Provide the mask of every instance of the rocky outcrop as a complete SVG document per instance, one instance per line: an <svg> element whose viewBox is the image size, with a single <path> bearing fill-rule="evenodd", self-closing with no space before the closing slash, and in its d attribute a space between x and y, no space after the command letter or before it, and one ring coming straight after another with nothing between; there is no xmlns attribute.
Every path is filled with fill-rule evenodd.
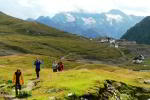
<svg viewBox="0 0 150 100"><path fill-rule="evenodd" d="M94 92L88 92L88 93L83 95L79 97L72 96L74 97L73 99L69 98L69 100L149 100L150 98L150 89L148 88L137 87L125 84L125 83L113 81L114 80L105 80L103 86L101 87L100 88L98 84L97 86L92 88Z"/></svg>

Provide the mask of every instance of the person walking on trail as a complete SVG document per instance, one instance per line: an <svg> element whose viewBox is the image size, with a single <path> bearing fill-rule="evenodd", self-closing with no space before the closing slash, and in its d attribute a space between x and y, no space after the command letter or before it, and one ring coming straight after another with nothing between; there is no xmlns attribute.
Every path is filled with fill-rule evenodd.
<svg viewBox="0 0 150 100"><path fill-rule="evenodd" d="M25 84L24 83L23 75L20 69L16 69L18 70L14 73L12 82L15 84L16 98L18 95L18 88L19 90L19 94L21 90L21 85Z"/></svg>
<svg viewBox="0 0 150 100"><path fill-rule="evenodd" d="M57 72L58 65L55 60L54 62L53 60L52 66L53 72Z"/></svg>
<svg viewBox="0 0 150 100"><path fill-rule="evenodd" d="M39 79L40 75L39 74L40 70L40 66L42 63L37 57L36 60L34 63L35 67L36 65L35 72L36 70L37 79Z"/></svg>
<svg viewBox="0 0 150 100"><path fill-rule="evenodd" d="M62 62L60 61L58 64L58 71L63 71L64 70L64 66Z"/></svg>

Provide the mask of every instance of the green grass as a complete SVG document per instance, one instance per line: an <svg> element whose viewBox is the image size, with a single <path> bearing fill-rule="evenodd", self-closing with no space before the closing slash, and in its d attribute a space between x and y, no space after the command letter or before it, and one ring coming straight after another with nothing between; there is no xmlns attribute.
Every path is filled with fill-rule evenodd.
<svg viewBox="0 0 150 100"><path fill-rule="evenodd" d="M0 51L5 50L5 52L12 50L12 52L15 51L19 53L26 53L35 54L46 55L54 57L59 57L64 56L70 53L75 53L76 55L80 55L85 58L92 59L110 59L122 57L119 51L117 49L111 48L105 45L100 45L94 42L91 42L87 40L78 39L74 38L60 37L40 36L33 36L17 34L11 34L9 35L2 35L0 38L0 45L2 45L2 47Z"/></svg>
<svg viewBox="0 0 150 100"><path fill-rule="evenodd" d="M7 81L12 79L12 76L14 72L15 72L17 68L21 68L23 72L25 83L24 87L26 87L27 83L35 78L36 78L35 71L33 66L33 62L37 56L45 62L44 66L41 70L40 74L41 74L40 82L32 91L32 96L27 99L47 100L50 96L51 97L55 96L62 99L69 93L74 93L80 96L81 95L88 92L88 90L96 85L97 81L100 81L102 87L103 85L103 81L107 79L114 80L121 82L123 82L129 85L140 87L150 88L150 86L143 83L140 83L138 77L142 77L144 79L149 79L150 76L148 72L135 72L130 70L117 67L108 65L98 64L89 64L73 62L65 61L64 59L65 71L63 72L53 73L51 67L52 60L57 59L55 58L49 58L48 56L30 55L16 55L12 56L0 57L1 62L0 65L1 66L0 75L1 79L4 80L3 82L7 83ZM54 90L51 92L47 92L51 90ZM73 66L73 70L72 67L72 65Z"/></svg>

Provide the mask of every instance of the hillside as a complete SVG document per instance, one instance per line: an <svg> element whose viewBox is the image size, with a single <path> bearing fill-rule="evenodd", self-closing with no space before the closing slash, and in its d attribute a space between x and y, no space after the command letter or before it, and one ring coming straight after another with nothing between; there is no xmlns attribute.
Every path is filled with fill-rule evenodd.
<svg viewBox="0 0 150 100"><path fill-rule="evenodd" d="M147 17L141 21L141 22L137 24L126 32L124 36L121 38L126 39L132 41L136 41L137 43L146 44L150 44L150 16Z"/></svg>
<svg viewBox="0 0 150 100"><path fill-rule="evenodd" d="M142 16L138 16L128 15L123 12L122 11L113 9L107 12L101 13L97 13L79 12L64 12L56 14L55 16L51 18L48 16L40 16L39 18L35 19L29 19L27 20L31 21L35 20L36 21L47 25L64 31L69 32L87 37L93 38L102 36L106 36L115 38L119 39L127 30L128 29L133 26L137 23L143 19L143 17Z"/></svg>
<svg viewBox="0 0 150 100"><path fill-rule="evenodd" d="M117 49L113 48L108 47L110 46L104 45L100 45L95 42L96 41L91 41L88 39L78 36L66 33L67 32L60 31L56 29L34 22L29 22L14 18L3 13L0 13L0 47L1 45L0 51L0 55L2 56L6 55L19 54L36 54L45 55L49 56L60 57L68 55L74 55L73 57L81 58L96 59L101 59L101 60L117 58L122 57L120 53Z"/></svg>

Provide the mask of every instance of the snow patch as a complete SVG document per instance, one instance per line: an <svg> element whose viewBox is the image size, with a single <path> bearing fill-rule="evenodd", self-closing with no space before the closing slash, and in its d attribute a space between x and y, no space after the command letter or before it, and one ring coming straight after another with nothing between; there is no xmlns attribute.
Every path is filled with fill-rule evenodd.
<svg viewBox="0 0 150 100"><path fill-rule="evenodd" d="M90 17L88 18L82 18L83 22L84 20L85 25L89 25L97 23L96 22L96 20L94 18Z"/></svg>
<svg viewBox="0 0 150 100"><path fill-rule="evenodd" d="M67 22L75 22L76 20L76 18L72 15L69 13L66 14Z"/></svg>
<svg viewBox="0 0 150 100"><path fill-rule="evenodd" d="M117 22L121 22L123 18L123 17L119 15L110 14L106 14L107 19L106 20L110 22L110 25L114 24L111 22L114 20Z"/></svg>

